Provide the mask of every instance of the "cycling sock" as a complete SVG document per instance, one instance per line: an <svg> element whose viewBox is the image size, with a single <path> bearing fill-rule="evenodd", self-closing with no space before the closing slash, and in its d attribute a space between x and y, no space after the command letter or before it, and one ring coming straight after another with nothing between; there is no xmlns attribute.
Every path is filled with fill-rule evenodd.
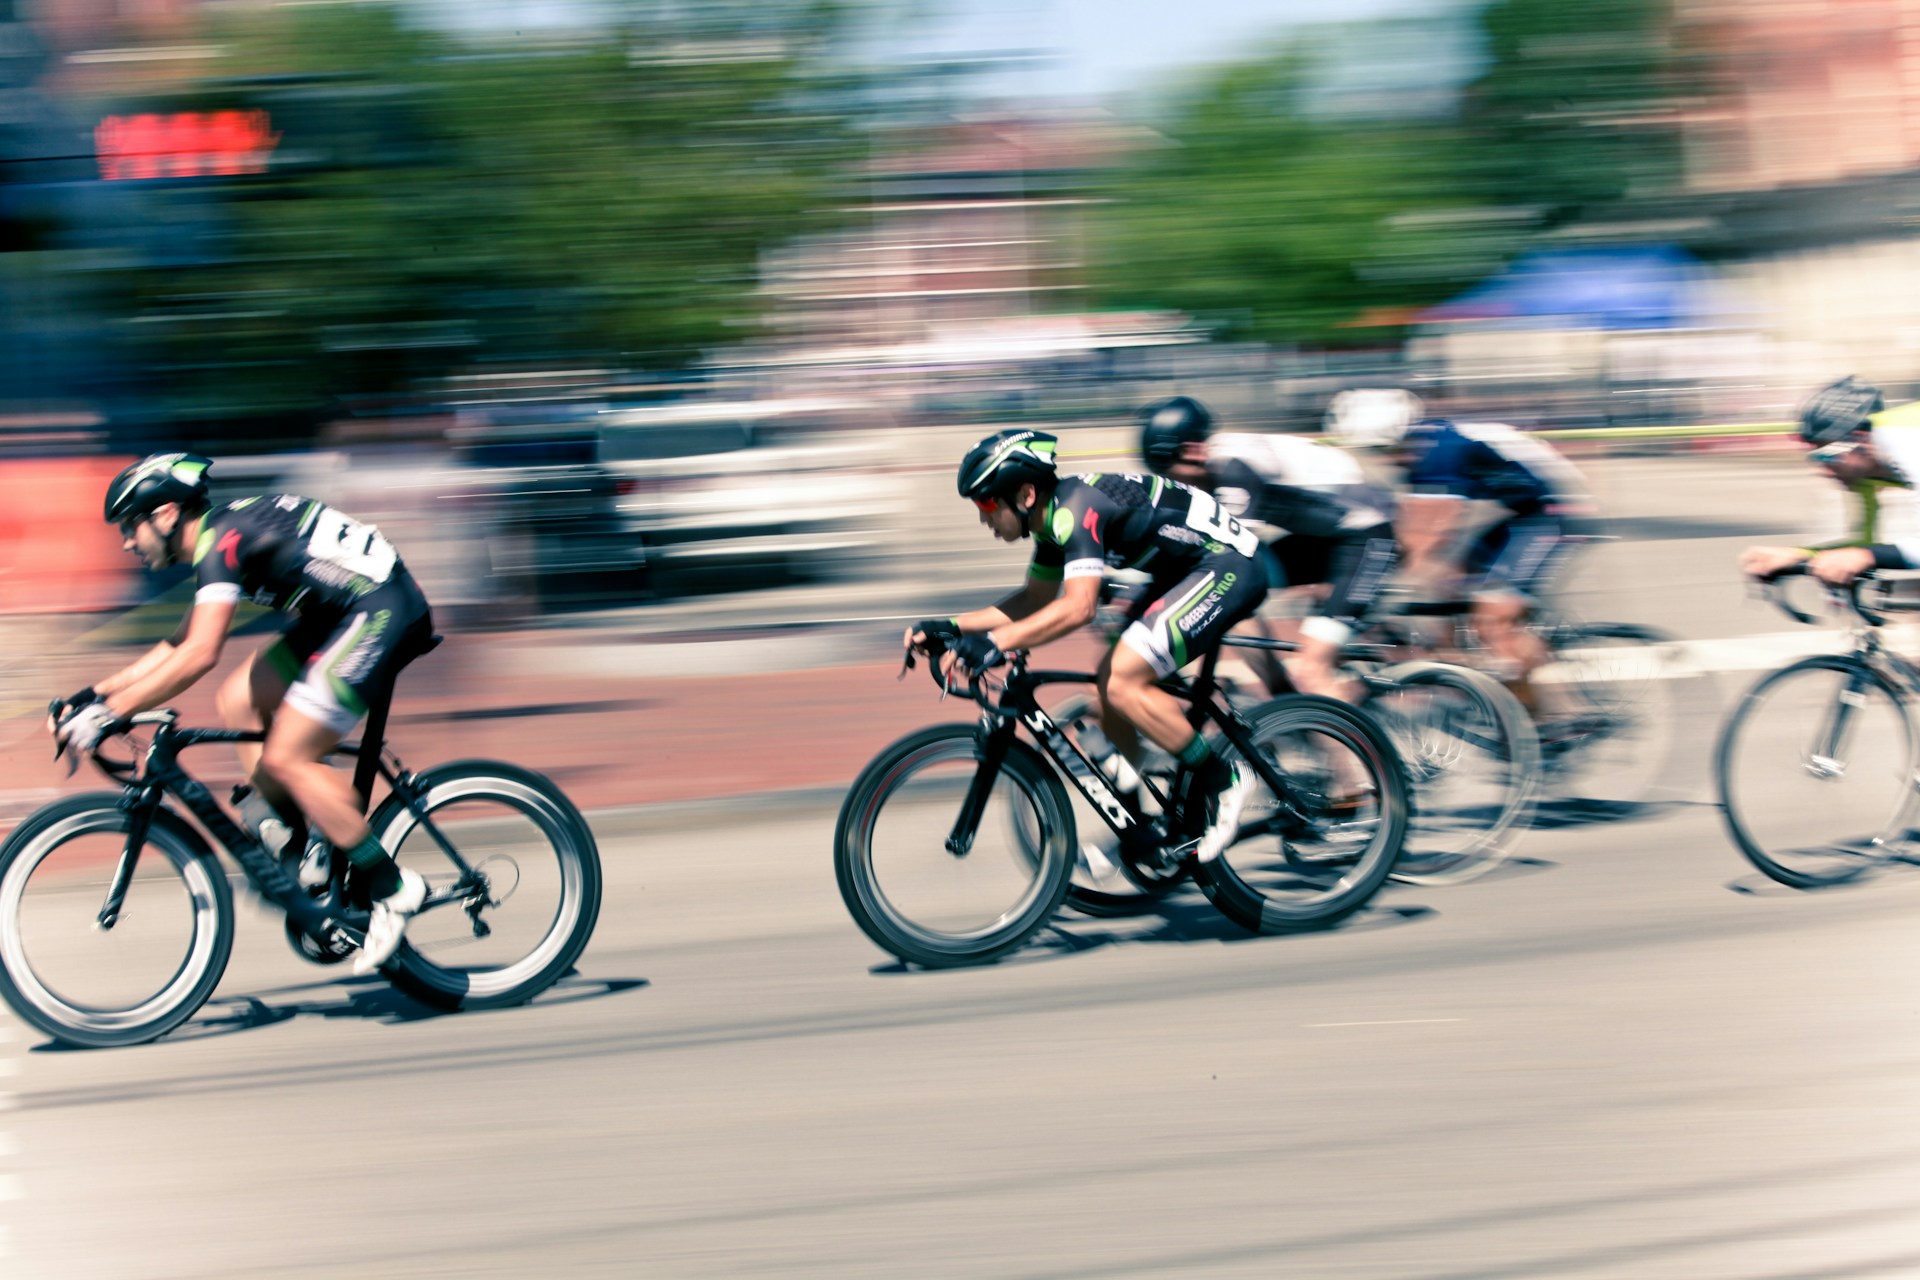
<svg viewBox="0 0 1920 1280"><path fill-rule="evenodd" d="M375 836L370 834L346 852L349 864L365 878L366 886L371 897L377 899L388 897L402 886L398 866Z"/></svg>
<svg viewBox="0 0 1920 1280"><path fill-rule="evenodd" d="M1186 746L1179 750L1176 755L1181 764L1192 770L1198 770L1214 756L1205 739L1197 732Z"/></svg>

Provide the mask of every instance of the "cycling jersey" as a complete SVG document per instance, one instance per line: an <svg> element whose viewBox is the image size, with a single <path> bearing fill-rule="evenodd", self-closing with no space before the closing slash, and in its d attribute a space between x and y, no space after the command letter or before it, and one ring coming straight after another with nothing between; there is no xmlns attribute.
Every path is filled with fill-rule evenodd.
<svg viewBox="0 0 1920 1280"><path fill-rule="evenodd" d="M243 498L212 509L204 516L193 558L197 584L195 602L237 602L244 598L275 611L339 615L404 570L392 545L372 525L358 522L319 502L290 494Z"/></svg>
<svg viewBox="0 0 1920 1280"><path fill-rule="evenodd" d="M1137 653L1163 678L1215 647L1228 630L1256 611L1267 591L1267 572L1257 559L1260 541L1206 493L1156 476L1098 475L1060 478L1044 517L1029 575L1043 579L1099 576L1109 567L1143 570L1154 576L1152 586L1137 599L1120 642Z"/></svg>
<svg viewBox="0 0 1920 1280"><path fill-rule="evenodd" d="M1249 558L1258 552L1259 539L1206 493L1160 477L1125 474L1092 475L1060 478L1043 520L1029 574L1054 579L1101 575L1108 567L1144 570L1162 579L1183 572L1208 555L1227 550Z"/></svg>
<svg viewBox="0 0 1920 1280"><path fill-rule="evenodd" d="M1273 527L1276 533L1338 538L1357 534L1390 521L1394 505L1390 493L1368 482L1357 461L1337 448L1300 437L1246 433L1221 433L1206 442L1211 491L1224 509L1237 517Z"/></svg>
<svg viewBox="0 0 1920 1280"><path fill-rule="evenodd" d="M1413 426L1404 442L1412 457L1405 479L1410 493L1419 496L1444 496L1499 503L1517 516L1576 514L1590 509L1585 487L1577 471L1546 443L1504 424L1482 423L1457 424L1433 418Z"/></svg>
<svg viewBox="0 0 1920 1280"><path fill-rule="evenodd" d="M1810 552L1857 546L1885 547L1895 554L1881 556L1880 568L1920 567L1920 494L1916 494L1913 483L1920 478L1920 400L1891 408L1872 416L1872 449L1889 475L1866 477L1843 484L1856 509L1847 536L1802 548Z"/></svg>
<svg viewBox="0 0 1920 1280"><path fill-rule="evenodd" d="M321 503L291 494L238 499L206 513L193 557L197 602L230 603L246 598L273 610L296 613L296 622L261 657L287 683L286 704L344 735L376 701L389 697L399 671L430 644L432 630L430 607L391 545L374 526L354 520Z"/></svg>

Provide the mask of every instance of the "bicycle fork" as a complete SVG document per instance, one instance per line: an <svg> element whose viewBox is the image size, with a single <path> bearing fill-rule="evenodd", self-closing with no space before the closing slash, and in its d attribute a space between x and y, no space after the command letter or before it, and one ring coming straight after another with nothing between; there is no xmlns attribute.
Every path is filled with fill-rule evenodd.
<svg viewBox="0 0 1920 1280"><path fill-rule="evenodd" d="M1864 668L1849 669L1847 685L1833 701L1804 764L1809 774L1820 779L1833 779L1843 777L1847 767L1843 757L1848 739L1848 731L1855 711L1864 708L1867 702L1866 692L1874 682Z"/></svg>
<svg viewBox="0 0 1920 1280"><path fill-rule="evenodd" d="M986 804L1016 732L1017 724L1011 717L982 716L977 733L980 744L980 761L954 825L945 842L946 851L956 858L963 858L971 851Z"/></svg>
<svg viewBox="0 0 1920 1280"><path fill-rule="evenodd" d="M107 895L96 918L97 926L103 931L113 929L118 922L151 824L152 814L160 799L159 789L149 787L122 798L121 807L129 816L127 840L109 885Z"/></svg>

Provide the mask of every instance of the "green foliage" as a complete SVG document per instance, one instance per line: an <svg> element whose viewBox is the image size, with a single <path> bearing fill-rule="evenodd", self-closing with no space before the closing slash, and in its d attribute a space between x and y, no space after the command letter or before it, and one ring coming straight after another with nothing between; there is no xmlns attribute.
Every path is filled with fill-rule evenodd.
<svg viewBox="0 0 1920 1280"><path fill-rule="evenodd" d="M1566 221L1595 206L1637 194L1650 194L1669 188L1681 175L1683 155L1676 105L1695 90L1688 65L1673 49L1669 0L1582 0L1577 5L1547 0L1496 0L1480 16L1490 66L1467 91L1464 114L1476 149L1464 166L1491 201L1540 206L1546 222Z"/></svg>
<svg viewBox="0 0 1920 1280"><path fill-rule="evenodd" d="M1216 320L1228 335L1284 342L1380 341L1380 333L1341 327L1369 310L1421 300L1404 265L1438 248L1429 234L1396 228L1395 218L1449 199L1458 134L1446 124L1424 120L1359 121L1318 116L1307 110L1314 64L1296 47L1223 68L1177 100L1162 128L1164 140L1118 174L1096 229L1100 296L1117 305L1170 306ZM1436 297L1447 285L1428 282L1426 291ZM1401 260L1397 269L1371 271L1393 259Z"/></svg>
<svg viewBox="0 0 1920 1280"><path fill-rule="evenodd" d="M1380 344L1399 335L1376 321L1436 302L1498 269L1537 233L1618 199L1658 191L1678 178L1681 154L1674 107L1688 89L1685 66L1668 51L1665 0L1498 0L1480 15L1487 64L1450 112L1328 112L1322 90L1333 71L1324 45L1301 42L1213 69L1172 98L1157 127L1165 140L1113 175L1108 202L1093 220L1096 296L1109 304L1176 308L1215 322L1224 335L1287 343ZM1404 32L1376 24L1378 48L1407 44ZM1364 28L1348 28L1348 48L1369 48Z"/></svg>
<svg viewBox="0 0 1920 1280"><path fill-rule="evenodd" d="M227 249L217 261L145 271L129 283L147 324L186 411L283 408L329 396L388 392L473 361L597 361L673 365L740 336L755 320L756 267L762 250L819 222L849 148L849 97L820 68L820 52L842 21L835 8L776 5L701 12L698 28L664 21L556 46L470 46L405 26L397 10L348 4L245 9L221 19L222 71L244 67L247 79L197 85L176 104L267 105L282 136L274 170L263 178L209 185L177 198L215 206Z"/></svg>

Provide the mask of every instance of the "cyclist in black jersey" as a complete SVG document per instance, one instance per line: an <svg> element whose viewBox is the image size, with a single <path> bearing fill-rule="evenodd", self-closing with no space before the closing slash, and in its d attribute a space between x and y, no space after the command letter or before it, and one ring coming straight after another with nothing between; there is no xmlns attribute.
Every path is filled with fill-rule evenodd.
<svg viewBox="0 0 1920 1280"><path fill-rule="evenodd" d="M959 493L976 504L981 522L1006 543L1033 537L1037 544L1024 587L998 604L948 619L925 619L909 631L906 643L977 672L1000 664L1006 650L1027 649L1055 640L1094 620L1104 568L1125 567L1148 572L1153 583L1135 604L1129 625L1097 670L1103 726L1120 751L1137 764L1140 732L1182 762L1171 826L1177 849L1191 843L1202 861L1218 855L1232 840L1253 776L1214 754L1185 718L1183 707L1156 683L1215 647L1228 630L1258 608L1268 588L1257 539L1206 494L1160 477L1123 474L1058 476L1055 437L1031 430L1008 430L983 440L965 456L958 476Z"/></svg>
<svg viewBox="0 0 1920 1280"><path fill-rule="evenodd" d="M150 456L122 471L109 486L103 513L152 569L189 561L197 583L193 606L175 633L129 666L60 702L51 726L63 748L82 754L124 726L126 718L176 697L217 666L237 605L243 599L296 616L286 634L242 665L219 691L218 706L229 728L266 730L265 743L237 747L256 792L241 808L262 835L277 815L289 840L305 816L366 880L374 911L355 971L370 973L391 957L427 891L422 876L400 868L372 834L350 778L324 760L376 700L390 695L397 672L431 644L429 604L380 531L312 500L290 495L259 496L211 507L206 476L211 460L185 452ZM325 883L325 863L302 867L301 883Z"/></svg>

